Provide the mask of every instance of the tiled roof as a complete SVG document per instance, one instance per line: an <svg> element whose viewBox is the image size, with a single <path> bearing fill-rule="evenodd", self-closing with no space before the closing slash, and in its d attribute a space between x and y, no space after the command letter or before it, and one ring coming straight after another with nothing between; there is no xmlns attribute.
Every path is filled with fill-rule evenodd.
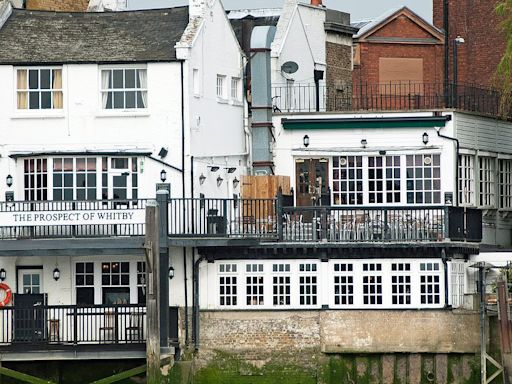
<svg viewBox="0 0 512 384"><path fill-rule="evenodd" d="M11 15L0 30L0 64L37 64L60 63L114 63L172 61L176 60L175 44L179 41L189 21L188 7L175 7L177 8L144 11L84 13L50 12L14 9Z"/></svg>

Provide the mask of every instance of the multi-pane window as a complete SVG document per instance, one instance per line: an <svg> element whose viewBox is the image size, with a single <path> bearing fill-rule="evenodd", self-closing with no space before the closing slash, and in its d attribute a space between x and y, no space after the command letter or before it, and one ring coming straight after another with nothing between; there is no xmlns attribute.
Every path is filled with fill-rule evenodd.
<svg viewBox="0 0 512 384"><path fill-rule="evenodd" d="M410 263L392 263L391 266L392 275L391 273L392 295L392 305L398 305L411 304L411 267Z"/></svg>
<svg viewBox="0 0 512 384"><path fill-rule="evenodd" d="M101 70L101 99L103 109L144 109L148 107L147 93L147 73L146 69L139 68L137 69L105 69Z"/></svg>
<svg viewBox="0 0 512 384"><path fill-rule="evenodd" d="M382 263L363 263L363 302L365 305L369 304L371 305L376 304L380 305L383 301L382 284Z"/></svg>
<svg viewBox="0 0 512 384"><path fill-rule="evenodd" d="M235 306L238 304L237 295L237 264L226 264L222 263L224 264L219 264L219 302L220 306Z"/></svg>
<svg viewBox="0 0 512 384"><path fill-rule="evenodd" d="M441 276L439 263L435 262L428 262L426 263L420 263L420 298L421 304L440 304L441 296L440 292L441 288L440 282Z"/></svg>
<svg viewBox="0 0 512 384"><path fill-rule="evenodd" d="M369 156L368 159L368 195L370 204L377 203L383 203L384 193L384 181L383 156Z"/></svg>
<svg viewBox="0 0 512 384"><path fill-rule="evenodd" d="M146 289L147 285L146 278L146 263L142 261L138 261L140 262L137 262L137 290L138 294L137 301L138 304L145 304L146 302Z"/></svg>
<svg viewBox="0 0 512 384"><path fill-rule="evenodd" d="M453 261L452 260L450 268L451 286L451 293L452 303L451 303L454 308L462 307L464 304L464 294L465 266L463 262Z"/></svg>
<svg viewBox="0 0 512 384"><path fill-rule="evenodd" d="M246 305L251 306L257 306L264 305L264 283L263 268L263 264L246 264Z"/></svg>
<svg viewBox="0 0 512 384"><path fill-rule="evenodd" d="M53 158L53 199L58 201L63 200L67 201L74 200L92 200L96 199L96 158Z"/></svg>
<svg viewBox="0 0 512 384"><path fill-rule="evenodd" d="M490 157L479 157L478 161L479 167L479 205L485 207L495 207L495 159Z"/></svg>
<svg viewBox="0 0 512 384"><path fill-rule="evenodd" d="M381 203L400 203L400 191L401 187L400 178L400 156L388 156L384 157L380 156L370 156L368 159L368 199L370 204Z"/></svg>
<svg viewBox="0 0 512 384"><path fill-rule="evenodd" d="M236 102L241 100L240 95L241 94L240 89L240 85L241 81L240 78L236 78L235 77L231 78L231 99Z"/></svg>
<svg viewBox="0 0 512 384"><path fill-rule="evenodd" d="M47 159L34 158L36 159L24 159L24 192L25 200L29 201L40 200L47 200L48 198L47 188L48 184L48 176Z"/></svg>
<svg viewBox="0 0 512 384"><path fill-rule="evenodd" d="M75 274L76 296L76 305L94 305L94 264L91 262L77 262L75 265Z"/></svg>
<svg viewBox="0 0 512 384"><path fill-rule="evenodd" d="M337 205L356 205L363 204L363 160L362 156L342 156L333 158L333 193L334 203Z"/></svg>
<svg viewBox="0 0 512 384"><path fill-rule="evenodd" d="M459 180L458 178L459 185L459 201L461 205L475 205L475 185L474 162L474 156L470 155L459 155Z"/></svg>
<svg viewBox="0 0 512 384"><path fill-rule="evenodd" d="M226 76L222 75L217 75L216 90L216 94L218 98L222 99L226 99Z"/></svg>
<svg viewBox="0 0 512 384"><path fill-rule="evenodd" d="M506 159L499 159L499 188L500 196L499 194L500 203L499 208L512 208L512 160Z"/></svg>
<svg viewBox="0 0 512 384"><path fill-rule="evenodd" d="M354 285L353 264L349 263L335 263L334 266L334 305L350 305L354 304Z"/></svg>
<svg viewBox="0 0 512 384"><path fill-rule="evenodd" d="M317 305L318 299L317 300L318 292L318 284L316 272L317 272L317 264L309 263L300 263L299 266L299 305Z"/></svg>
<svg viewBox="0 0 512 384"><path fill-rule="evenodd" d="M417 155L406 155L406 162L407 188L407 204L441 204L441 178L440 155L432 154L419 154Z"/></svg>
<svg viewBox="0 0 512 384"><path fill-rule="evenodd" d="M291 305L291 283L290 264L282 264L273 264L272 268L273 274L272 278L273 280L273 305L276 306Z"/></svg>
<svg viewBox="0 0 512 384"><path fill-rule="evenodd" d="M400 156L386 156L386 166L385 170L386 170L385 176L386 180L385 186L386 190L386 203L401 203L401 192L400 171L401 161Z"/></svg>
<svg viewBox="0 0 512 384"><path fill-rule="evenodd" d="M101 265L101 275L103 290L103 304L129 304L130 300L129 282L130 278L130 266L129 262L119 262L103 262Z"/></svg>
<svg viewBox="0 0 512 384"><path fill-rule="evenodd" d="M62 76L62 68L41 68L39 69L17 69L17 109L21 110L32 109L30 110L51 109L63 109Z"/></svg>

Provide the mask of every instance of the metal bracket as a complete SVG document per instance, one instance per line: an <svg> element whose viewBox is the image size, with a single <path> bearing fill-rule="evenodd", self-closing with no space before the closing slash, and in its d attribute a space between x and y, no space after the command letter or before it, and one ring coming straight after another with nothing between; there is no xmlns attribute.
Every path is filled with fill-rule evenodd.
<svg viewBox="0 0 512 384"><path fill-rule="evenodd" d="M143 246L145 253L146 260L147 270L149 273L153 273L152 256L153 249L152 248L152 241L148 241L148 243L144 243L144 246Z"/></svg>

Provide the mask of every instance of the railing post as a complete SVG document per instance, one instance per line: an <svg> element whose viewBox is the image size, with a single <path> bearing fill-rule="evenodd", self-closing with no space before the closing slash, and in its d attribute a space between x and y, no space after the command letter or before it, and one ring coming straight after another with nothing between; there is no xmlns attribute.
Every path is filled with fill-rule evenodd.
<svg viewBox="0 0 512 384"><path fill-rule="evenodd" d="M169 265L168 228L168 206L169 192L166 190L158 190L156 195L159 208L159 261L160 267L159 271L160 295L159 306L160 326L160 345L162 349L168 347L169 332L169 328L167 325L169 322L169 279L168 275Z"/></svg>
<svg viewBox="0 0 512 384"><path fill-rule="evenodd" d="M78 341L78 309L76 306L73 310L73 341L74 345L77 345Z"/></svg>
<svg viewBox="0 0 512 384"><path fill-rule="evenodd" d="M388 238L388 212L389 212L387 208L384 208L384 213L383 211L384 217L384 221L383 240L389 239ZM391 238L391 235L389 235L389 238Z"/></svg>
<svg viewBox="0 0 512 384"><path fill-rule="evenodd" d="M444 226L443 230L444 240L449 240L450 235L449 234L449 212L449 206L445 206L444 209Z"/></svg>
<svg viewBox="0 0 512 384"><path fill-rule="evenodd" d="M278 241L282 241L283 239L283 200L282 189L283 188L279 187L276 200L275 202L276 206L276 219L277 227Z"/></svg>

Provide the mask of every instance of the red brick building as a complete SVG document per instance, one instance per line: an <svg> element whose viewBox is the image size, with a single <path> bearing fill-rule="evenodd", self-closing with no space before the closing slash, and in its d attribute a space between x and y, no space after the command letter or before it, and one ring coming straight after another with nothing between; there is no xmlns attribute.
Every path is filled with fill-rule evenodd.
<svg viewBox="0 0 512 384"><path fill-rule="evenodd" d="M386 84L402 82L421 83L442 83L444 74L444 36L442 31L430 24L406 7L392 11L371 22L359 24L360 30L354 38L354 62L353 81L354 87L364 83L373 84Z"/></svg>
<svg viewBox="0 0 512 384"><path fill-rule="evenodd" d="M453 41L458 35L465 39L465 43L458 46L458 82L486 86L492 85L494 73L505 49L505 39L499 28L500 20L495 11L497 0L448 0L449 64L449 81L453 82ZM433 0L433 22L436 27L444 29L443 17L444 0Z"/></svg>
<svg viewBox="0 0 512 384"><path fill-rule="evenodd" d="M87 10L89 0L61 0L57 1L53 0L26 0L26 9L33 10L59 11L66 12L83 12Z"/></svg>

